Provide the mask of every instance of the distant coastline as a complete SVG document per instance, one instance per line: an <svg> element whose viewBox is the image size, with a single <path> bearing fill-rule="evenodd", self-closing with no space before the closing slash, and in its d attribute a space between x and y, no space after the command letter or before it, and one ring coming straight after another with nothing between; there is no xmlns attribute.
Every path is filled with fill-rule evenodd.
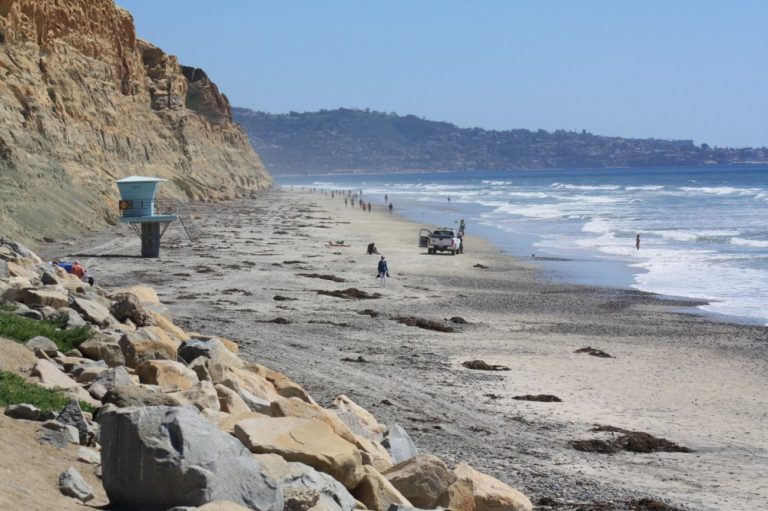
<svg viewBox="0 0 768 511"><path fill-rule="evenodd" d="M730 148L714 147L705 143L697 145L691 140L640 139L597 135L584 131L514 129L503 131L459 127L451 123L432 121L415 116L355 109L324 110L313 112L274 114L233 107L233 117L247 132L251 143L273 175L341 173L368 173L519 170L755 165L768 163L768 148Z"/></svg>

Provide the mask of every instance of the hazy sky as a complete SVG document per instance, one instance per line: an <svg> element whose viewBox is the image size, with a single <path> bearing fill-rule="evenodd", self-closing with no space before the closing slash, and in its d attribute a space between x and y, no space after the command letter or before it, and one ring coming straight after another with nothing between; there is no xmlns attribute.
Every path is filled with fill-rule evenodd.
<svg viewBox="0 0 768 511"><path fill-rule="evenodd" d="M368 108L448 121L463 127L587 130L596 134L635 137L682 138L723 146L768 146L768 0L646 0L642 1L594 0L464 0L273 0L116 0L134 14L139 36L178 56L183 64L203 68L235 105L277 113L346 107Z"/></svg>

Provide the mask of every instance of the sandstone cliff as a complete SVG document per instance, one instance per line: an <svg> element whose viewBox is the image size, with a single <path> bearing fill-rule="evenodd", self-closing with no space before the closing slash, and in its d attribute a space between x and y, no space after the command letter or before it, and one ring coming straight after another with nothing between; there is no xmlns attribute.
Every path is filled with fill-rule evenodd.
<svg viewBox="0 0 768 511"><path fill-rule="evenodd" d="M247 196L271 185L271 179L244 133L232 120L229 102L202 70L179 65L177 58L136 37L132 16L109 0L0 0L0 235L35 241L45 237L60 238L116 220L118 194L113 181L132 174L167 177L163 193L171 197L216 200Z"/></svg>

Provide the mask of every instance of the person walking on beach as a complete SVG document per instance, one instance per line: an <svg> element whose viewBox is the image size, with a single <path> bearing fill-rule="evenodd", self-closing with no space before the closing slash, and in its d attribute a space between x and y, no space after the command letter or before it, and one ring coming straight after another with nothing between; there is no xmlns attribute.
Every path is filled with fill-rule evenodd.
<svg viewBox="0 0 768 511"><path fill-rule="evenodd" d="M636 246L636 249L639 250L640 248L640 244L641 240L640 238L640 234L638 234L637 233L635 242Z"/></svg>
<svg viewBox="0 0 768 511"><path fill-rule="evenodd" d="M378 263L377 273L377 277L379 278L381 287L385 287L386 284L386 280L389 276L388 268L387 263L385 259L385 256L381 256L381 258Z"/></svg>
<svg viewBox="0 0 768 511"><path fill-rule="evenodd" d="M388 196L389 195L385 194L385 203L389 202L388 201Z"/></svg>
<svg viewBox="0 0 768 511"><path fill-rule="evenodd" d="M391 213L392 215L393 209L393 203L390 203L388 207L390 215Z"/></svg>

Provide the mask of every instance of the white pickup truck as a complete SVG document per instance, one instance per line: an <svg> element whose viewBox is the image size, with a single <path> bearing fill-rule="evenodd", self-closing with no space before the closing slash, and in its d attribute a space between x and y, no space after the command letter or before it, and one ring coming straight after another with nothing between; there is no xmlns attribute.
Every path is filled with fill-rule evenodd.
<svg viewBox="0 0 768 511"><path fill-rule="evenodd" d="M431 232L427 246L429 254L434 254L437 252L450 251L452 255L456 255L458 253L463 253L463 247L462 240L457 234L455 230L451 228L438 228Z"/></svg>

